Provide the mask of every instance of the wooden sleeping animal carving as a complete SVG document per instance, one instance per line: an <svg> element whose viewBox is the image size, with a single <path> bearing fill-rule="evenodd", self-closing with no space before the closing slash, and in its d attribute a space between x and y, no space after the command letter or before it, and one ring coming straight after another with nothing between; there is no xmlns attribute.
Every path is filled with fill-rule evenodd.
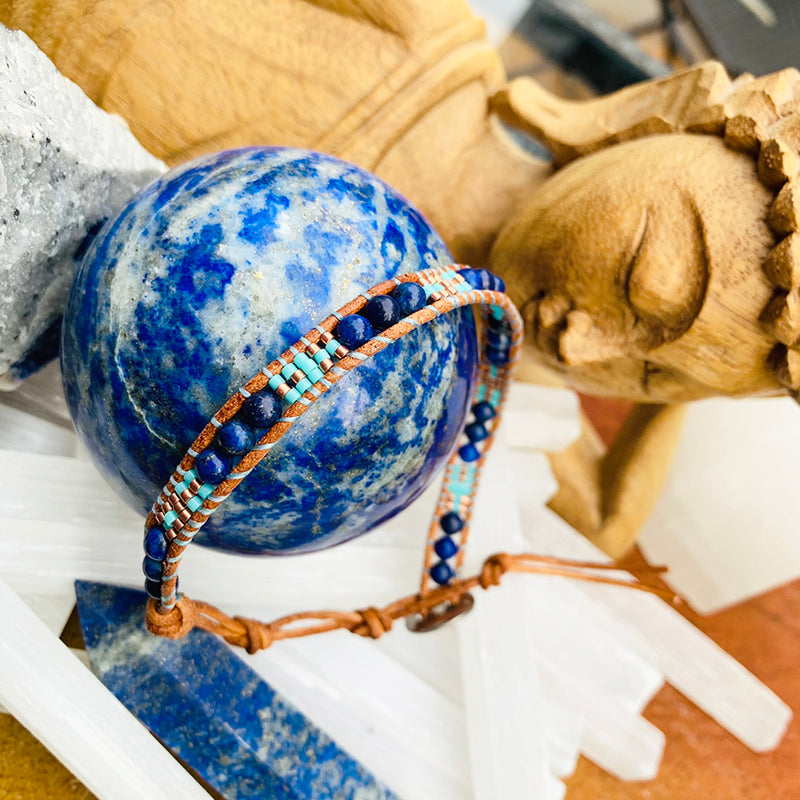
<svg viewBox="0 0 800 800"><path fill-rule="evenodd" d="M460 0L384 3L367 0L241 0L233 6L209 1L8 0L0 3L0 22L23 29L102 108L123 115L145 147L174 164L208 151L256 143L294 145L329 151L375 172L409 197L442 233L457 260L494 269L504 277L527 322L527 373L541 376L541 366L561 381L588 393L628 398L638 403L611 451L598 450L591 435L552 460L562 486L553 508L614 556L627 550L659 491L682 418L681 402L712 395L765 395L800 391L800 321L797 169L800 146L800 74L791 69L762 79L729 79L721 65L709 63L598 99L572 103L552 96L527 78L506 83L498 55L485 41L482 24ZM552 152L553 162L534 160L511 141L499 120L531 134Z"/></svg>

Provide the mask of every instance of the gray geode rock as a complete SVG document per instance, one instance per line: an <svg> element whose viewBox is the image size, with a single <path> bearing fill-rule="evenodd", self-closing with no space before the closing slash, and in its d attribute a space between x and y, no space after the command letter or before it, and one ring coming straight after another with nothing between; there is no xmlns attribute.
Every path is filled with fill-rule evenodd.
<svg viewBox="0 0 800 800"><path fill-rule="evenodd" d="M0 388L9 389L56 354L61 316L73 275L87 240L104 219L118 211L133 194L167 168L140 146L123 121L102 111L73 83L65 78L25 34L0 27Z"/></svg>

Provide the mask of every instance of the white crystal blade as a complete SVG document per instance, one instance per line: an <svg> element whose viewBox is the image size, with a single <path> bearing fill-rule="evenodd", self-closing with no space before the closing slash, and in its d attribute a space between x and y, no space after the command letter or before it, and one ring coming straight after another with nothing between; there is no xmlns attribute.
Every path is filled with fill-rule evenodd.
<svg viewBox="0 0 800 800"><path fill-rule="evenodd" d="M266 652L256 654L248 663L367 768L405 800L471 800L468 759L462 712L455 704L368 642L343 631L291 642L285 641Z"/></svg>
<svg viewBox="0 0 800 800"><path fill-rule="evenodd" d="M73 431L51 421L46 420L0 402L0 449L63 456L74 456L78 441Z"/></svg>
<svg viewBox="0 0 800 800"><path fill-rule="evenodd" d="M791 709L767 687L721 648L660 599L624 588L596 586L575 581L571 590L583 593L589 601L588 609L607 612L596 616L598 624L607 626L610 634L658 668L673 686L754 751L760 752L770 750L778 744L792 716ZM524 517L532 546L539 552L570 558L603 561L609 560L588 541L576 533L545 507L525 507Z"/></svg>
<svg viewBox="0 0 800 800"><path fill-rule="evenodd" d="M374 603L386 603L413 592L418 578L419 554L416 550L361 547L355 542L315 554L268 559L258 559L211 550L195 545L187 553L181 566L181 580L187 594L232 610L238 604L293 605L293 610L336 607L346 610ZM105 528L96 522L60 522L0 517L0 574L18 593L59 594L69 590L76 578L135 587L142 586L142 526L139 520Z"/></svg>
<svg viewBox="0 0 800 800"><path fill-rule="evenodd" d="M537 671L533 669L532 644L524 615L520 613L519 587L506 586L503 592L489 593L481 597L472 612L459 623L462 670L474 800L493 800L499 797L543 797L550 779L546 738Z"/></svg>
<svg viewBox="0 0 800 800"><path fill-rule="evenodd" d="M181 798L209 800L209 796L174 760L135 718L123 707L6 584L0 583L0 702L101 800L137 800L145 796L152 800Z"/></svg>
<svg viewBox="0 0 800 800"><path fill-rule="evenodd" d="M663 752L665 738L663 733L636 713L622 709L604 696L586 690L580 681L576 681L556 667L540 659L539 667L543 689L560 704L580 714L585 721L581 743L581 751L598 766L621 779L630 781L649 780L656 776Z"/></svg>
<svg viewBox="0 0 800 800"><path fill-rule="evenodd" d="M800 495L797 491L797 465L800 460L800 418L795 401L789 398L762 398L750 400L719 398L690 405L666 485L640 537L640 546L651 563L664 563L671 569L665 579L694 609L703 614L712 613L800 577L800 539L796 526L800 515Z"/></svg>
<svg viewBox="0 0 800 800"><path fill-rule="evenodd" d="M511 447L518 449L528 449L536 451L557 452L565 448L580 435L580 421L577 395L572 391L516 381L512 383L504 412L503 431Z"/></svg>

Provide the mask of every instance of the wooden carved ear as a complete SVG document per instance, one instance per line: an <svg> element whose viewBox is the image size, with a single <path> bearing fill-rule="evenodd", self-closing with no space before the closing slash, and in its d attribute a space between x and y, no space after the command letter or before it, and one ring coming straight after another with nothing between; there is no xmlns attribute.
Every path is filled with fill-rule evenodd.
<svg viewBox="0 0 800 800"><path fill-rule="evenodd" d="M726 119L704 120L704 114L711 107L720 107L732 84L723 67L718 62L707 62L662 79L635 85L606 96L583 101L570 101L559 98L545 90L529 77L513 80L491 98L490 106L504 122L529 134L544 144L552 153L556 166L561 166L577 158L616 143L654 134L685 130L700 123L717 128L706 132L722 133Z"/></svg>

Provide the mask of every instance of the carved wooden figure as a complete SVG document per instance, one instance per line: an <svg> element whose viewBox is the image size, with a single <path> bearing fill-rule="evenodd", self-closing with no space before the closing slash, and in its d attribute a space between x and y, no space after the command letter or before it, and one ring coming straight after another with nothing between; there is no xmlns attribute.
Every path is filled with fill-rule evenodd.
<svg viewBox="0 0 800 800"><path fill-rule="evenodd" d="M123 115L143 145L173 164L209 151L256 143L305 146L330 152L375 172L409 197L442 233L458 261L491 267L503 276L528 325L528 376L540 378L542 366L563 382L590 393L630 398L638 402L621 436L607 453L589 430L573 448L552 458L562 488L552 502L555 509L614 556L629 548L662 484L682 418L681 402L711 395L797 394L800 389L800 255L796 177L800 144L800 74L791 69L762 79L729 79L720 65L710 62L664 79L626 89L607 97L579 102L559 100L527 78L506 84L498 54L485 43L482 24L461 0L378 2L374 0L243 0L222 4L204 0L60 0L0 0L0 22L23 29L102 108ZM530 134L550 148L554 161L536 161L512 143L499 119Z"/></svg>

